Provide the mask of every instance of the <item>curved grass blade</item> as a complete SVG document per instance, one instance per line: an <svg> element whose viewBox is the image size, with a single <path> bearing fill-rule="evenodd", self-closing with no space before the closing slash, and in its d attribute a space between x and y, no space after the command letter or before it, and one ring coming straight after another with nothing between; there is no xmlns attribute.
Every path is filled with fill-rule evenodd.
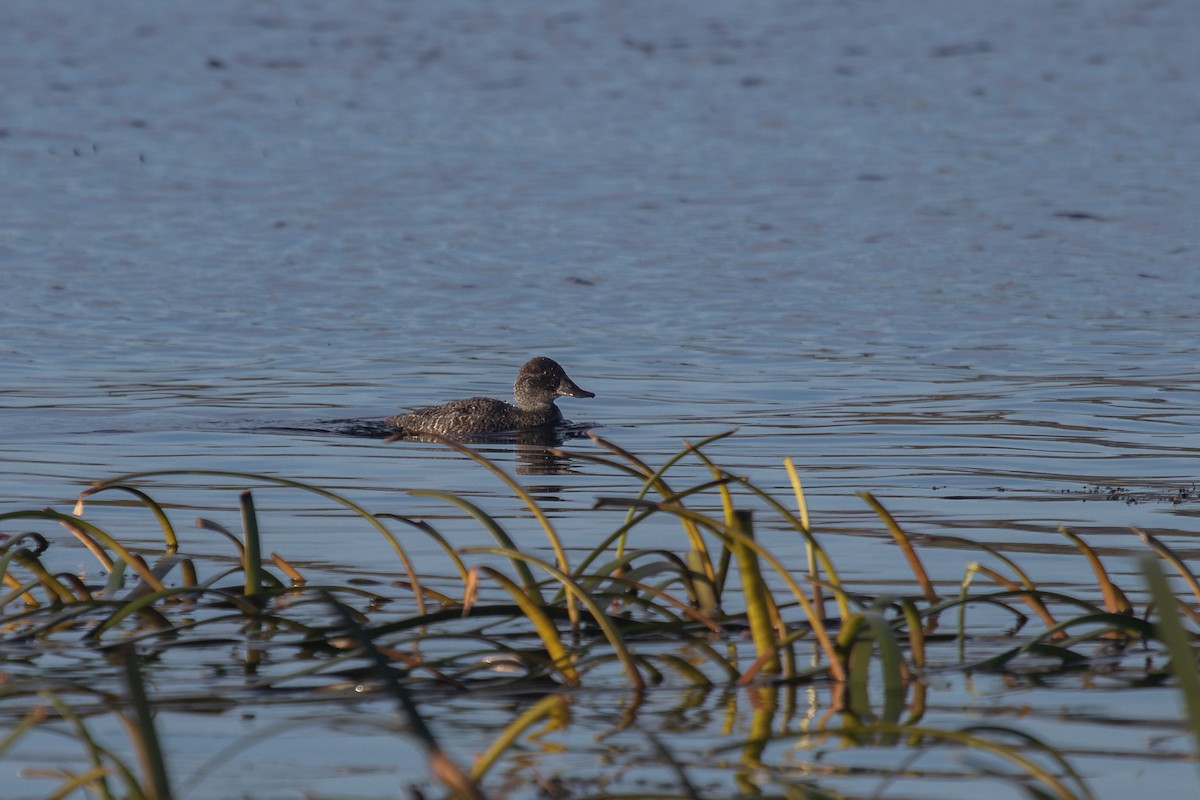
<svg viewBox="0 0 1200 800"><path fill-rule="evenodd" d="M546 650L554 669L560 673L568 686L578 686L579 676L575 668L572 654L563 643L556 627L549 617L544 613L542 606L535 602L528 596L512 581L501 573L484 565L479 570L488 575L510 594L521 610L533 624Z"/></svg>
<svg viewBox="0 0 1200 800"><path fill-rule="evenodd" d="M562 572L567 573L571 571L564 547L549 519L531 496L518 482L491 460L460 443L451 439L433 434L432 438L466 456L481 465L508 486L515 496L519 498L539 523L546 534L554 551L557 562Z"/></svg>
<svg viewBox="0 0 1200 800"><path fill-rule="evenodd" d="M783 669L779 659L776 628L773 622L768 590L762 576L758 559L750 544L754 539L751 512L744 510L731 510L728 522L732 553L737 558L748 619L758 659L762 661L761 671L770 676L778 675Z"/></svg>
<svg viewBox="0 0 1200 800"><path fill-rule="evenodd" d="M511 551L518 551L519 549L506 532L493 517L471 502L450 492L431 490L414 490L409 493L415 496L426 496L435 498L457 506L465 511L485 528L499 544L501 548ZM519 560L514 560L513 566L521 580L526 592L540 604L545 603L537 582L527 564Z"/></svg>
<svg viewBox="0 0 1200 800"><path fill-rule="evenodd" d="M712 613L705 613L705 606L701 599L705 577L703 573L694 572L690 565L695 551L689 551L686 564L675 552L659 549L649 549L629 552L599 567L594 574L573 576L585 590L593 594L600 591L606 582L620 583L636 588L647 578L660 574L672 576L683 585L689 600L696 608L698 617L706 620L715 630L720 628L711 622ZM646 564L635 564L644 557L657 557L665 560ZM672 603L683 605L678 599L671 598Z"/></svg>
<svg viewBox="0 0 1200 800"><path fill-rule="evenodd" d="M142 782L147 800L168 800L172 796L161 746L154 726L154 717L137 662L138 657L135 647L126 643L114 649L115 654L124 667L125 679L131 708L134 716L130 718L123 713L118 713L135 748L141 768Z"/></svg>
<svg viewBox="0 0 1200 800"><path fill-rule="evenodd" d="M1060 525L1057 530L1072 542L1080 551L1091 566L1099 584L1107 611L1118 613L1131 613L1133 609L1130 603L1120 588L1113 583L1098 555L1092 547L1080 537L1069 530L1064 525Z"/></svg>
<svg viewBox="0 0 1200 800"><path fill-rule="evenodd" d="M645 680L640 671L636 661L626 645L623 638L606 613L599 607L591 596L570 576L544 561L526 553L498 548L468 548L465 552L484 552L502 556L510 559L519 558L545 571L570 592L581 605L588 610L597 626L602 630L612 649L625 668L629 680L635 689L644 690L646 686Z"/></svg>
<svg viewBox="0 0 1200 800"><path fill-rule="evenodd" d="M255 604L238 594L218 589L201 590L193 586L165 587L157 592L143 594L132 600L122 603L111 615L84 634L84 639L96 639L133 614L153 614L152 620L157 627L164 629L171 629L175 627L160 613L153 609L153 605L163 599L181 595L193 595L201 592L214 593L240 610L244 616L254 616L261 613L261 609Z"/></svg>
<svg viewBox="0 0 1200 800"><path fill-rule="evenodd" d="M1177 600L1158 561L1147 555L1140 558L1140 567L1158 612L1157 635L1167 648L1170 658L1170 666L1177 679L1187 713L1187 723L1194 740L1198 753L1200 753L1200 674L1192 638L1185 629L1177 612Z"/></svg>
<svg viewBox="0 0 1200 800"><path fill-rule="evenodd" d="M825 610L821 587L818 581L820 577L817 562L817 556L812 539L806 537L806 563L813 594L812 601L814 608L824 621L825 615ZM797 508L801 530L811 533L811 529L808 508L801 481L790 457L785 457L783 461L787 473L797 502Z"/></svg>
<svg viewBox="0 0 1200 800"><path fill-rule="evenodd" d="M450 559L464 584L468 582L468 570L464 563L447 539L430 524L422 520L413 519L390 513L382 513L375 516L382 518L393 519L408 525L424 533L436 542L443 550Z"/></svg>
<svg viewBox="0 0 1200 800"><path fill-rule="evenodd" d="M257 473L213 470L153 470L127 474L99 482L81 494L81 498L104 490L112 486L121 485L143 479L173 476L215 477L261 482L310 492L346 508L365 520L389 542L405 569L412 586L419 613L424 613L424 594L421 584L404 548L392 532L369 512L359 505L337 493L304 482Z"/></svg>
<svg viewBox="0 0 1200 800"><path fill-rule="evenodd" d="M101 490L93 490L87 494L93 494L110 489L123 491L134 496L145 506L151 510L162 529L166 546L171 551L178 550L178 540L173 526L161 505L144 492L134 487L116 484L106 486ZM85 494L80 494L73 512L74 516L81 516L83 512Z"/></svg>
<svg viewBox="0 0 1200 800"><path fill-rule="evenodd" d="M636 499L631 501L601 497L596 499L595 509L609 505L627 507L631 510L624 524L599 542L581 561L575 571L576 577L580 575L615 542L622 542L617 551L618 558L624 555L624 545L628 532L652 515L653 511L646 511L640 515L636 513L638 508L657 510L658 503ZM688 537L691 550L697 552L706 572L714 580L712 563L705 540L695 522L690 519L680 520ZM661 503L682 506L681 501L685 498L728 482L730 478L721 478L691 487L683 491L666 496Z"/></svg>
<svg viewBox="0 0 1200 800"><path fill-rule="evenodd" d="M688 445L681 451L669 459L660 467L651 473L649 466L624 449L589 432L589 437L598 445L621 456L636 466L641 473L646 476L645 481L636 496L639 501L653 488L661 494L666 502L677 502L683 495L676 495L666 483L663 477L672 467L688 455L713 442L732 435L735 431L731 430L704 438L694 445ZM709 564L707 568L710 579L715 578L705 544L699 532L689 520L680 518L680 522L684 527L694 548L704 555L704 560ZM627 525L632 521L634 511L631 507L626 520ZM623 550L625 538L621 538L618 550L618 554Z"/></svg>
<svg viewBox="0 0 1200 800"><path fill-rule="evenodd" d="M69 604L75 600L74 595L46 569L39 559L29 550L23 547L4 551L0 559L0 576L7 576L10 563L14 561L28 569L42 586L53 601Z"/></svg>
<svg viewBox="0 0 1200 800"><path fill-rule="evenodd" d="M798 517L758 486L744 479L726 474L730 479L739 483L769 505L774 510L795 530L805 539L807 549L811 550L828 576L828 583L835 591L835 598L839 608L839 615L843 620L851 614L846 591L842 587L841 581L836 569L824 548L808 528L806 521ZM818 619L824 620L824 608L819 608Z"/></svg>
<svg viewBox="0 0 1200 800"><path fill-rule="evenodd" d="M35 518L56 521L74 533L78 530L86 533L88 538L97 539L116 554L138 573L140 577L157 590L163 588L141 559L130 553L127 549L99 527L78 518L48 509L33 511L19 511L0 514L0 520L20 518Z"/></svg>
<svg viewBox="0 0 1200 800"><path fill-rule="evenodd" d="M1047 607L1033 587L1022 587L991 569L981 564L973 564L976 571L987 576L1010 591L1016 592L1044 622L1049 629L1057 626L1057 621Z"/></svg>
<svg viewBox="0 0 1200 800"><path fill-rule="evenodd" d="M3 582L13 590L0 598L0 609L3 609L18 598L22 598L22 602L32 609L41 605L31 591L40 585L39 581L35 579L23 583L10 573L5 573ZM10 618L5 617L6 621Z"/></svg>
<svg viewBox="0 0 1200 800"><path fill-rule="evenodd" d="M746 545L756 552L758 557L766 561L784 581L809 620L819 645L829 661L830 676L837 682L845 679L844 663L825 626L817 616L806 596L791 574L770 552L752 540L744 540ZM597 505L632 506L643 508L650 512L661 512L679 516L687 516L699 525L732 542L738 535L736 531L724 527L720 522L681 506L649 501L640 501L621 498L599 498Z"/></svg>
<svg viewBox="0 0 1200 800"><path fill-rule="evenodd" d="M897 723L904 708L905 689L907 684L907 666L894 630L882 614L875 611L869 611L863 613L863 618L870 629L877 648L883 681L884 697L884 705L882 715L883 721Z"/></svg>
<svg viewBox="0 0 1200 800"><path fill-rule="evenodd" d="M431 773L440 781L452 790L471 800L485 800L475 781L458 767L445 753L420 714L406 687L397 677L389 661L375 645L371 634L356 622L354 613L330 594L324 593L325 599L338 615L345 630L362 647L376 674L390 694L397 700L414 735L424 747L429 763Z"/></svg>
<svg viewBox="0 0 1200 800"><path fill-rule="evenodd" d="M713 686L713 681L700 670L682 657L669 653L655 655L658 660L662 661L672 667L686 679L692 686L706 688Z"/></svg>
<svg viewBox="0 0 1200 800"><path fill-rule="evenodd" d="M202 517L196 519L196 527L200 529L210 530L221 534L229 540L237 549L239 562L245 562L245 547L242 541L232 532L227 528L219 523Z"/></svg>
<svg viewBox="0 0 1200 800"><path fill-rule="evenodd" d="M823 729L826 735L842 735L856 742L873 735L904 736L924 741L921 752L930 752L928 740L954 743L974 751L988 753L1014 765L1025 775L1039 782L1056 800L1094 800L1094 796L1082 778L1056 750L1034 737L1017 730L998 726L982 725L970 726L956 730L882 722ZM1052 762L1062 777L1021 751L1033 748ZM788 738L805 738L811 734L804 732L786 735L772 734L772 743L781 747ZM983 734L1003 735L1018 739L1018 744L1002 743ZM745 742L735 742L716 748L715 752L720 753L744 747Z"/></svg>
<svg viewBox="0 0 1200 800"><path fill-rule="evenodd" d="M1185 562L1168 547L1154 536L1137 527L1133 527L1134 532L1145 542L1161 557L1173 566L1188 585L1199 602L1200 600L1200 584Z"/></svg>
<svg viewBox="0 0 1200 800"><path fill-rule="evenodd" d="M528 708L505 727L500 736L494 739L483 754L477 757L469 772L470 778L478 784L482 781L488 772L505 751L511 748L526 730L543 719L548 719L550 730L563 728L569 714L569 699L557 694L549 694Z"/></svg>
<svg viewBox="0 0 1200 800"><path fill-rule="evenodd" d="M866 501L883 521L904 554L914 575L918 582L927 601L934 603L938 602L939 598L910 539L887 509L870 492L858 492L857 494Z"/></svg>
<svg viewBox="0 0 1200 800"><path fill-rule="evenodd" d="M299 571L288 561L278 553L272 552L271 556L271 560L288 578L292 588L298 588L303 586L307 581ZM195 581L192 581L193 586Z"/></svg>
<svg viewBox="0 0 1200 800"><path fill-rule="evenodd" d="M925 634L921 624L920 615L914 603L907 598L900 598L898 601L907 626L911 665L917 671L923 669L926 663Z"/></svg>

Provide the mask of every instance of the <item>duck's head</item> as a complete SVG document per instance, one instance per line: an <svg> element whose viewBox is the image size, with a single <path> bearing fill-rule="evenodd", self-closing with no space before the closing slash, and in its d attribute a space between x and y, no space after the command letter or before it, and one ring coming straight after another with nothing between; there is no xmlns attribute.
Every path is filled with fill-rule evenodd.
<svg viewBox="0 0 1200 800"><path fill-rule="evenodd" d="M524 364L517 377L514 387L514 394L518 406L524 409L541 407L553 404L556 397L565 396L580 398L596 397L594 393L581 388L570 379L558 363L548 357L536 357Z"/></svg>

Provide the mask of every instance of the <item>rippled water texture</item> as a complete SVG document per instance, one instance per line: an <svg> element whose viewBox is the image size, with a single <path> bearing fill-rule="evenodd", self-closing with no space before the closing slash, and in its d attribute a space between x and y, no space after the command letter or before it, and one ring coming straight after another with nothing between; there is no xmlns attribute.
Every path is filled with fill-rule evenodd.
<svg viewBox="0 0 1200 800"><path fill-rule="evenodd" d="M654 462L701 436L737 427L709 456L783 492L782 457L794 457L818 525L850 578L867 587L905 577L891 540L854 491L874 491L913 533L952 533L1035 554L1032 570L1088 594L1093 579L1055 531L1065 522L1115 558L1141 550L1128 525L1147 527L1189 556L1197 529L1199 185L1200 6L1189 0L984 3L583 2L559 6L533 2L79 3L6 0L0 8L0 262L5 296L0 308L0 509L68 505L90 479L153 468L258 470L336 487L375 510L423 516L447 511L406 488L463 490L500 516L519 513L504 486L438 446L341 435L332 420L377 420L405 408L477 393L507 397L518 365L537 353L555 357L596 399L560 401L566 416ZM625 483L582 459L552 460L509 442L483 448L547 499L580 545L593 535L592 498ZM339 572L368 572L379 556L374 539L330 544L319 512L268 531L290 555ZM234 494L168 486L171 502L233 515ZM928 566L950 582L960 579L962 557L948 550ZM295 499L266 497L264 510L296 510Z"/></svg>

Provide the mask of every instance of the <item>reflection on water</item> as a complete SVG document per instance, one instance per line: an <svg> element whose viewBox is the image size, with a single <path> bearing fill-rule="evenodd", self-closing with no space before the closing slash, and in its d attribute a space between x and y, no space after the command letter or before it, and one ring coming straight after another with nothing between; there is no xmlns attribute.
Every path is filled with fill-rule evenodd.
<svg viewBox="0 0 1200 800"><path fill-rule="evenodd" d="M585 438L591 430L590 426L566 423L559 425L544 426L507 432L468 435L459 437L458 441L472 448L483 448L493 459L506 450L511 450L511 456L503 460L512 460L517 475L543 475L566 474L577 471L570 456L557 449L569 440ZM440 437L417 433L396 433L393 428L387 442L417 442L442 445L446 441Z"/></svg>

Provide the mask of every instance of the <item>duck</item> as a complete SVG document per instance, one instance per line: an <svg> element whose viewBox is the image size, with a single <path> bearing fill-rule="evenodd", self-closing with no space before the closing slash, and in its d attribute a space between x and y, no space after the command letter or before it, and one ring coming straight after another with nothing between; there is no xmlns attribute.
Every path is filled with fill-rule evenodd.
<svg viewBox="0 0 1200 800"><path fill-rule="evenodd" d="M494 433L546 427L560 423L564 417L555 404L557 397L592 398L596 395L578 386L558 363L548 357L538 356L521 366L514 385L515 405L487 397L474 397L457 400L441 405L420 408L387 418L384 424L406 435L434 434L451 438L464 435Z"/></svg>

